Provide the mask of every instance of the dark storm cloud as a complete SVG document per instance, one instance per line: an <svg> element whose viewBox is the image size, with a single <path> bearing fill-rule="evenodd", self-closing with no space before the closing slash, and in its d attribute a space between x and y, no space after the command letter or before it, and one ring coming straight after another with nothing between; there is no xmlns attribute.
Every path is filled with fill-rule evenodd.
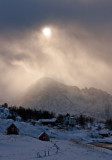
<svg viewBox="0 0 112 160"><path fill-rule="evenodd" d="M92 0L55 0L18 0L9 0L11 1L5 0L0 0L0 30L12 28L15 29L32 27L34 25L41 25L41 24L49 21L50 22L55 22L60 20L68 22L73 21L75 21L79 23L83 23L86 25L97 25L103 23L101 24L111 23L111 18L112 2L109 0L105 1L101 0L95 0L93 3Z"/></svg>

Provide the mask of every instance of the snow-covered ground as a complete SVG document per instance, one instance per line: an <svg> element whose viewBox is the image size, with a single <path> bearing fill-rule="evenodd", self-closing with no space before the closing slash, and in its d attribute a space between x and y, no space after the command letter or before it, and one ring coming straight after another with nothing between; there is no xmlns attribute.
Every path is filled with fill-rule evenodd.
<svg viewBox="0 0 112 160"><path fill-rule="evenodd" d="M93 130L83 130L85 129L80 130L76 128L75 128L71 130L57 129L53 129L52 127L36 125L36 126L31 125L30 123L14 121L10 119L9 120L5 119L0 119L0 160L34 160L38 159L51 160L81 160L110 160L112 156L112 151L86 145L86 143L91 142L97 141L98 142L111 142L112 144L112 136L108 138L102 138L98 136L98 131L96 131L93 127ZM13 123L16 125L19 130L19 135L6 135L6 130L8 126ZM46 142L38 140L38 136L44 131L49 135L51 140L50 142ZM74 139L75 141L79 141L82 143L78 144L74 143ZM57 152L56 144L59 148L58 153ZM49 155L48 157L48 153L49 151ZM40 158L38 157L40 154Z"/></svg>
<svg viewBox="0 0 112 160"><path fill-rule="evenodd" d="M39 138L38 137L42 132L46 132L51 138L51 139L64 140L75 140L80 141L85 143L96 142L107 142L112 143L112 136L106 138L102 138L98 133L102 131L97 131L95 127L92 127L94 128L90 130L84 129L80 129L80 130L75 127L68 130L62 129L58 129L51 127L40 125L38 125L38 124L34 126L30 123L15 121L11 119L0 119L0 133L6 134L6 130L13 122L16 125L19 130L19 134L21 135L25 135L30 136L35 138ZM112 135L112 132L110 132L111 133Z"/></svg>
<svg viewBox="0 0 112 160"><path fill-rule="evenodd" d="M47 142L39 141L38 139L27 136L19 135L18 136L12 135L2 135L1 133L0 138L0 160L35 160L39 159L48 160L88 160L111 160L112 154L103 153L103 152L92 149L85 146L83 146L79 145L67 140L54 140L51 142ZM58 154L56 148L54 145L55 142L59 148ZM40 158L37 156L40 155ZM49 155L48 157L48 153L49 151ZM46 157L45 155L46 153Z"/></svg>

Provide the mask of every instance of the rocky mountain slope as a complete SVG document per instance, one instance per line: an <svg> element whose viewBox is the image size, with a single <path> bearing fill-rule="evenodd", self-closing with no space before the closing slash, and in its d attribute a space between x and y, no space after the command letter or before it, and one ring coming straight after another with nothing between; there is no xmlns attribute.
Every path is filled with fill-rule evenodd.
<svg viewBox="0 0 112 160"><path fill-rule="evenodd" d="M37 81L37 83L30 87L22 98L21 102L23 102L20 104L26 107L52 111L56 113L63 113L78 114L82 114L87 115L98 118L102 118L107 119L105 118L110 118L112 114L112 96L109 94L103 91L98 89L92 88L86 89L88 88L83 89L79 89L79 88L75 86L71 86L65 85L54 80L49 78L44 78Z"/></svg>

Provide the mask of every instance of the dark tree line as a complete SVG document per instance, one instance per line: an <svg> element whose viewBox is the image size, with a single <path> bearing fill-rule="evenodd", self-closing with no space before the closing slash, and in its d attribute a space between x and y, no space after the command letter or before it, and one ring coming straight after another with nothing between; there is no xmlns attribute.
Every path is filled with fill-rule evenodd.
<svg viewBox="0 0 112 160"><path fill-rule="evenodd" d="M80 115L76 117L75 116L76 124L82 126L83 128L89 123L93 123L94 122L94 118L85 116L81 114L82 115ZM71 116L67 113L66 115L59 114L57 117L57 121L59 124L63 124L65 122L63 121L65 117L67 117Z"/></svg>
<svg viewBox="0 0 112 160"><path fill-rule="evenodd" d="M112 130L112 119L108 119L110 120L106 120L105 124L105 128Z"/></svg>
<svg viewBox="0 0 112 160"><path fill-rule="evenodd" d="M28 108L18 107L14 106L8 107L8 104L6 103L5 102L2 106L9 109L11 114L8 118L10 118L16 120L16 116L18 115L23 119L21 120L26 121L30 119L36 120L43 119L50 119L56 117L54 113L52 112L39 110ZM77 124L83 127L84 128L87 124L88 123L93 123L94 119L90 117L85 116L81 114L81 115L75 117L76 123ZM69 117L71 116L67 113L66 115L61 114L57 115L57 124L63 125L64 123L64 119L65 117ZM107 128L112 128L112 121L110 120L106 121L106 124L105 124Z"/></svg>
<svg viewBox="0 0 112 160"><path fill-rule="evenodd" d="M81 114L80 116L76 118L76 120L77 124L78 124L83 127L85 127L87 123L93 123L94 119L90 117L87 117Z"/></svg>
<svg viewBox="0 0 112 160"><path fill-rule="evenodd" d="M18 108L14 106L12 107L8 107L10 110L11 115L12 113L13 120L16 115L15 114L19 115L22 119L24 121L26 121L30 119L38 120L41 119L50 119L55 117L55 114L52 112L47 111L43 111L39 110L39 111L35 109L26 108L20 107Z"/></svg>

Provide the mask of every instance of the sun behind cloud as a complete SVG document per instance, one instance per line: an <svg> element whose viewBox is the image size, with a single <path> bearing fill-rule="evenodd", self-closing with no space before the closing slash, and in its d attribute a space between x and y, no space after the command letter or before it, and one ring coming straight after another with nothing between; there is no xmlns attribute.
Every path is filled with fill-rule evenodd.
<svg viewBox="0 0 112 160"><path fill-rule="evenodd" d="M43 36L50 37L51 35L51 29L48 27L44 27L46 28L43 28L42 33L45 35Z"/></svg>

